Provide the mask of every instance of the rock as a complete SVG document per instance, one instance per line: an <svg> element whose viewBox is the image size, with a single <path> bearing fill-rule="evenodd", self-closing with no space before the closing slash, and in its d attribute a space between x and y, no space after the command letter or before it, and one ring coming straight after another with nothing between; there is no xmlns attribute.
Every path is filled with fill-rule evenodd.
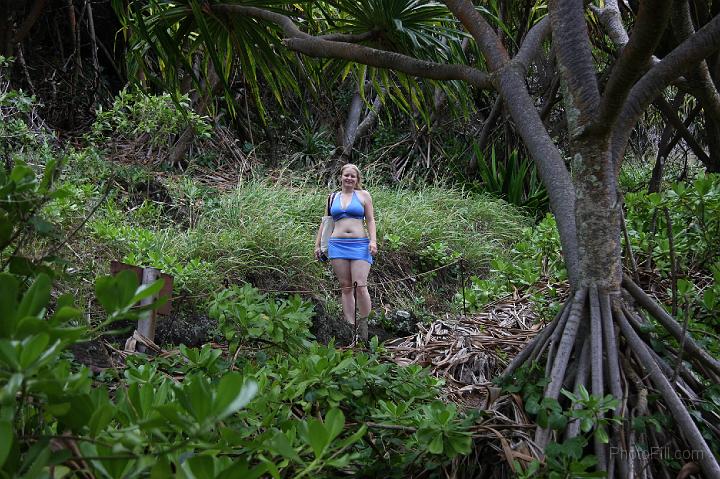
<svg viewBox="0 0 720 479"><path fill-rule="evenodd" d="M310 331L315 337L317 341L323 344L328 344L334 337L336 345L343 344L349 344L352 339L352 328L350 324L344 321L343 317L336 317L333 315L328 315L323 303L319 301L313 301L315 306L316 313L313 319Z"/></svg>
<svg viewBox="0 0 720 479"><path fill-rule="evenodd" d="M385 315L384 319L376 318L375 323L392 329L396 337L408 336L417 332L417 324L420 320L414 316L411 312L404 310L395 310Z"/></svg>
<svg viewBox="0 0 720 479"><path fill-rule="evenodd" d="M199 347L206 343L216 340L215 335L218 326L217 321L211 318L205 314L197 311L180 311L169 317L159 316L157 321L156 328L155 343L161 346L167 344L172 344L176 345L183 344L190 347Z"/></svg>
<svg viewBox="0 0 720 479"><path fill-rule="evenodd" d="M92 340L90 341L71 344L69 348L77 362L89 367L94 371L98 369L113 367L113 363L105 346L98 340Z"/></svg>

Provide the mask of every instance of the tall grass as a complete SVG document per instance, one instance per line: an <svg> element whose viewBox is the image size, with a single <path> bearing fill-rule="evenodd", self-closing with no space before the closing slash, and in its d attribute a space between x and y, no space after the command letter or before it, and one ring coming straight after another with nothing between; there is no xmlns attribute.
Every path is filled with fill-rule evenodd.
<svg viewBox="0 0 720 479"><path fill-rule="evenodd" d="M176 286L186 292L201 297L226 285L248 281L261 288L284 290L306 290L321 293L337 286L328 265L316 261L313 255L314 241L327 196L327 191L312 187L279 186L265 182L249 182L228 193L212 195L202 203L193 227L160 221L157 227L133 217L144 209L138 207L124 216L112 208L103 212L92 224L95 237L103 242L110 242L119 254L127 260L149 263L176 275ZM513 241L530 221L521 211L500 200L446 188L428 187L412 191L379 187L372 190L378 229L379 252L370 278L394 279L401 272L418 271L428 248L440 244L449 258L461 255L466 260L469 274L481 274L491 259L505 256ZM389 294L395 300L408 293Z"/></svg>

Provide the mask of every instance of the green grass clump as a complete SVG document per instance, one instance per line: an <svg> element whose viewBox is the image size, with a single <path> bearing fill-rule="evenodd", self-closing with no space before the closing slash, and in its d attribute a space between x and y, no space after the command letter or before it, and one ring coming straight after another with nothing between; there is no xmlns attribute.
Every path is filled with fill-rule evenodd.
<svg viewBox="0 0 720 479"><path fill-rule="evenodd" d="M315 297L334 298L335 279L328 264L317 262L313 255L315 235L323 212L327 191L315 187L283 186L257 181L247 183L230 192L220 193L206 188L194 189L189 178L183 178L181 190L169 184L173 204L160 207L149 204L137 205L118 196L107 204L89 224L94 240L109 245L117 259L144 266L153 266L175 276L176 290L202 299L226 285L249 282L263 289L313 291ZM500 200L447 188L433 187L411 190L376 187L372 189L378 229L379 254L371 273L370 282L386 282L454 263L461 256L466 262L467 275L484 275L491 260L505 257L509 247L531 220L520 211ZM372 288L376 302L402 308L447 306L458 287L456 273L445 272L431 275L415 282L389 283ZM192 221L184 221L182 216L189 213L186 191L193 191Z"/></svg>
<svg viewBox="0 0 720 479"><path fill-rule="evenodd" d="M453 189L427 187L419 190L379 189L373 192L378 228L378 237L390 249L403 250L420 255L430 245L441 242L452 252L459 253L471 266L482 267L488 260L503 254L503 249L512 244L524 226L530 225L530 219L508 203L489 196L469 194ZM392 238L399 237L394 244Z"/></svg>

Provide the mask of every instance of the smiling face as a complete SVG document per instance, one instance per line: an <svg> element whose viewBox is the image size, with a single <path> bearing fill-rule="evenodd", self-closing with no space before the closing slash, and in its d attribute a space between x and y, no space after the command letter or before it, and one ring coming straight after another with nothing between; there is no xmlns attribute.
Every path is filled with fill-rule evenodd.
<svg viewBox="0 0 720 479"><path fill-rule="evenodd" d="M355 189L361 189L361 180L360 176L359 171L354 165L345 165L341 171L341 180L343 187Z"/></svg>

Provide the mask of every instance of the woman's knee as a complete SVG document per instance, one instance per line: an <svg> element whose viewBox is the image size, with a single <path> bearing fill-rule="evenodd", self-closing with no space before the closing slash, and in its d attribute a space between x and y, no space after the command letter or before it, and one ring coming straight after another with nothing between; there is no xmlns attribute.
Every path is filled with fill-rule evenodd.
<svg viewBox="0 0 720 479"><path fill-rule="evenodd" d="M356 289L358 294L369 295L369 293L367 285L358 285Z"/></svg>

